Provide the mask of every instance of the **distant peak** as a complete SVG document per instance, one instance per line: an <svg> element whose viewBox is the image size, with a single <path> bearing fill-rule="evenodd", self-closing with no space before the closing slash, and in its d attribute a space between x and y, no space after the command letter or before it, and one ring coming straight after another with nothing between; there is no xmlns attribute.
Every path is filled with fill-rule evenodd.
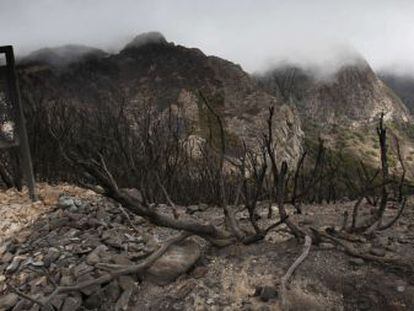
<svg viewBox="0 0 414 311"><path fill-rule="evenodd" d="M42 48L31 53L27 56L22 59L22 63L39 62L49 64L54 66L59 67L65 66L78 61L87 57L103 57L108 54L102 50L92 47L83 45L71 44L61 46Z"/></svg>
<svg viewBox="0 0 414 311"><path fill-rule="evenodd" d="M167 41L163 34L159 33L161 32L151 31L153 32L148 32L137 35L134 39L125 46L123 50L140 48L141 47L147 45L152 45L157 44L164 45L169 43Z"/></svg>

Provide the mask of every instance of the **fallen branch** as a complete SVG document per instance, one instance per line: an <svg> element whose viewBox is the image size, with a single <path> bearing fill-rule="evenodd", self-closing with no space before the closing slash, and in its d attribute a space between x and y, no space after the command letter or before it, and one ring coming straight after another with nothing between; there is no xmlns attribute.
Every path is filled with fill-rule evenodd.
<svg viewBox="0 0 414 311"><path fill-rule="evenodd" d="M406 204L406 199L407 198L403 197L401 202L399 210L396 216L388 222L388 223L378 227L377 230L383 231L389 228L399 219L403 212L405 208Z"/></svg>
<svg viewBox="0 0 414 311"><path fill-rule="evenodd" d="M282 306L283 310L288 310L287 302L286 298L287 286L289 280L292 275L301 263L305 260L309 253L311 245L312 245L312 238L308 235L305 236L305 241L303 251L302 253L289 268L285 275L282 277L281 284L281 294Z"/></svg>
<svg viewBox="0 0 414 311"><path fill-rule="evenodd" d="M121 211L127 220L130 225L136 232L140 233L140 230L136 227L132 221L132 220L127 212L122 206L123 205L119 204L118 207Z"/></svg>
<svg viewBox="0 0 414 311"><path fill-rule="evenodd" d="M140 216L152 223L159 226L172 228L176 230L181 230L204 237L209 236L214 239L225 239L230 237L228 232L221 230L210 224L206 224L193 220L183 220L173 218L158 212L150 207L144 202L137 199L125 192L121 191L104 163L104 159L100 156L100 162L92 160L86 161L75 157L70 161L83 168L85 172L94 177L103 188L105 193L104 194L121 204L124 208L132 213Z"/></svg>
<svg viewBox="0 0 414 311"><path fill-rule="evenodd" d="M178 243L192 235L186 232L165 242L162 246L143 261L137 264L123 267L123 268L110 272L96 279L89 280L70 286L59 286L48 296L41 299L34 298L27 295L12 287L11 288L15 293L23 298L31 301L48 310L53 310L53 308L50 304L50 301L59 294L82 290L90 286L99 285L110 282L110 281L123 275L140 273L148 268L168 250L171 245Z"/></svg>
<svg viewBox="0 0 414 311"><path fill-rule="evenodd" d="M267 228L261 232L258 233L247 237L243 240L243 244L248 245L264 239L266 236L270 231L284 223L289 217L289 215L286 216L279 221L271 225Z"/></svg>

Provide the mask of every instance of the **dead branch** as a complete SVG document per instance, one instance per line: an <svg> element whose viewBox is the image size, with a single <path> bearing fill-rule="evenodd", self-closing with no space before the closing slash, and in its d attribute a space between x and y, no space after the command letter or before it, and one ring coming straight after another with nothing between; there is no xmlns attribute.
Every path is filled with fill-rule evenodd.
<svg viewBox="0 0 414 311"><path fill-rule="evenodd" d="M228 208L227 199L225 191L224 181L223 174L223 168L225 157L226 148L225 139L225 135L223 123L221 118L219 114L215 111L201 91L199 91L200 97L208 109L214 116L217 120L220 130L220 139L221 143L220 154L220 158L219 171L218 171L220 187L221 197L221 204L224 212L226 223L230 228L232 232L237 238L239 240L243 240L244 235L237 222L235 218L234 212Z"/></svg>
<svg viewBox="0 0 414 311"><path fill-rule="evenodd" d="M305 260L309 253L312 243L312 238L308 235L305 236L305 241L302 253L301 254L294 262L289 268L285 275L282 277L281 282L281 297L283 310L288 310L287 295L287 285L291 276L302 262Z"/></svg>
<svg viewBox="0 0 414 311"><path fill-rule="evenodd" d="M50 306L50 301L55 297L60 294L76 291L80 291L90 286L99 285L110 282L110 281L123 275L132 274L137 274L141 273L148 268L167 251L170 246L180 242L192 235L188 233L183 233L178 236L166 241L160 248L144 260L138 264L127 266L123 268L110 272L98 278L85 281L74 285L68 286L60 286L55 289L49 296L39 299L31 297L20 292L15 292L20 296L33 302L43 307L48 307L51 311L54 308Z"/></svg>
<svg viewBox="0 0 414 311"><path fill-rule="evenodd" d="M54 311L53 307L49 306L51 305L46 305L41 301L38 299L26 294L22 292L17 288L11 285L7 285L10 289L12 291L18 295L18 296L31 302L38 305L43 308L47 311Z"/></svg>
<svg viewBox="0 0 414 311"><path fill-rule="evenodd" d="M156 176L157 182L159 186L162 190L165 197L170 206L171 206L174 218L177 219L179 218L179 215L177 211L176 207L174 203L171 199L168 193L163 184L162 184L158 174L156 174Z"/></svg>
<svg viewBox="0 0 414 311"><path fill-rule="evenodd" d="M274 114L274 108L272 105L269 109L269 116L267 120L268 134L264 136L264 141L268 156L270 160L271 165L271 169L273 177L274 187L276 190L276 199L281 219L286 218L285 222L288 227L296 238L300 239L306 235L301 229L287 218L287 214L286 210L284 206L285 196L286 178L288 171L288 166L286 161L283 161L281 166L280 171L277 165L273 139L273 128L272 126Z"/></svg>
<svg viewBox="0 0 414 311"><path fill-rule="evenodd" d="M183 230L198 235L202 237L209 236L213 239L225 239L231 237L228 233L220 230L210 224L205 224L191 220L185 220L175 219L160 213L146 205L145 203L130 195L126 191L121 191L105 166L101 166L104 161L102 157L100 163L96 161L88 161L77 159L71 160L75 163L90 175L95 177L97 181L103 188L105 192L105 195L113 199L119 203L125 208L131 212L138 215L159 226L168 227L178 230Z"/></svg>
<svg viewBox="0 0 414 311"><path fill-rule="evenodd" d="M388 150L386 139L387 130L384 126L383 121L384 123L384 113L382 113L380 118L379 125L377 128L377 132L379 140L381 156L381 160L382 178L383 183L387 182L389 179L389 172L387 154L387 148ZM381 196L379 208L376 214L375 221L378 221L378 224L381 225L382 218L386 208L388 200L388 193L387 186L384 184L381 190Z"/></svg>
<svg viewBox="0 0 414 311"><path fill-rule="evenodd" d="M259 233L246 237L243 241L243 244L248 245L264 239L270 231L274 229L284 223L289 217L290 216L285 216L287 217L283 218L274 224L273 224L269 226L264 230L259 232Z"/></svg>
<svg viewBox="0 0 414 311"><path fill-rule="evenodd" d="M261 159L258 161L256 153L248 152L245 145L245 154L241 168L241 175L243 179L243 189L244 193L245 205L249 214L250 223L258 235L261 231L261 230L257 223L258 216L256 212L257 203L261 195L263 190L263 186L267 170L266 151L262 149ZM254 185L253 187L248 187L248 178L246 178L245 166L246 158L249 160L249 167L252 171L252 175L251 179Z"/></svg>
<svg viewBox="0 0 414 311"><path fill-rule="evenodd" d="M294 180L292 198L292 204L295 208L298 214L302 214L301 205L301 201L297 199L298 195L298 186L300 172L302 168L305 159L307 155L307 150L305 150L302 154L297 164L297 165L294 176Z"/></svg>
<svg viewBox="0 0 414 311"><path fill-rule="evenodd" d="M128 213L122 206L123 205L118 205L118 207L121 211L127 220L130 225L135 231L139 233L140 231L134 224L131 219Z"/></svg>
<svg viewBox="0 0 414 311"><path fill-rule="evenodd" d="M400 148L399 140L396 136L395 138L395 143L397 152L397 156L402 170L402 174L401 175L398 187L398 201L401 202L402 202L403 198L403 188L405 180L406 172L406 170L402 156Z"/></svg>
<svg viewBox="0 0 414 311"><path fill-rule="evenodd" d="M396 216L389 222L385 225L382 224L383 217L389 201L390 201L388 190L388 186L392 181L389 177L389 169L387 155L386 129L383 123L384 114L381 114L377 131L380 147L381 168L382 176L382 181L380 185L370 185L378 174L376 174L370 179L364 166L362 166L366 179L366 183L364 188L361 192L360 198L354 206L352 218L352 226L346 231L351 232L370 234L377 230L384 230L392 226L400 217L405 207L406 201L402 194L402 189L405 178L405 167L402 158L397 138L396 142L398 158L399 158L400 164L403 170L399 185L399 196L397 200L400 202L400 209ZM373 216L358 227L356 227L356 221L358 212L358 208L363 198L364 197L368 198L367 193L377 187L381 187L381 194L379 207Z"/></svg>
<svg viewBox="0 0 414 311"><path fill-rule="evenodd" d="M345 230L347 226L348 220L349 214L348 216L348 211L345 211L343 214L343 218L342 222L341 231L344 231Z"/></svg>
<svg viewBox="0 0 414 311"><path fill-rule="evenodd" d="M356 219L357 221L359 207L363 200L363 197L361 196L354 205L353 209L352 216L351 230L355 230L356 226Z"/></svg>
<svg viewBox="0 0 414 311"><path fill-rule="evenodd" d="M377 228L377 230L381 230L379 231L385 230L389 228L399 219L403 212L405 208L406 204L406 199L407 198L403 197L401 202L400 205L398 213L396 214L394 218L390 220L387 224L382 225Z"/></svg>

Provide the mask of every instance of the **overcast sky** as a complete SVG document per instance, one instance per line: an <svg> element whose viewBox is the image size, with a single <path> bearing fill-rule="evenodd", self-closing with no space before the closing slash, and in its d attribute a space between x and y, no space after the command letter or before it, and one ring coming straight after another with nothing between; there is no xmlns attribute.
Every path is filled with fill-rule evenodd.
<svg viewBox="0 0 414 311"><path fill-rule="evenodd" d="M169 41L187 46L198 47L206 53L220 56L242 65L249 72L261 70L281 61L307 63L330 64L347 50L355 49L361 54L377 69L387 67L408 70L414 72L414 0L223 0L48 0L0 0L0 44L14 44L18 54L24 54L42 47L76 43L90 45L112 51L117 51L137 34L148 31L157 30L163 33Z"/></svg>

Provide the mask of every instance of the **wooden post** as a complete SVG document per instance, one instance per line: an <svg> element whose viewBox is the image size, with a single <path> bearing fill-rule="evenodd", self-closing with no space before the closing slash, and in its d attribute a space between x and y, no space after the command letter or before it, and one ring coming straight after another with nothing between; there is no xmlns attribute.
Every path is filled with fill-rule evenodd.
<svg viewBox="0 0 414 311"><path fill-rule="evenodd" d="M15 69L15 60L12 46L4 46L0 48L0 53L4 53L6 57L7 92L8 99L11 101L16 132L17 134L18 144L20 160L24 177L25 177L27 186L29 190L30 197L33 201L37 201L37 196L35 188L35 182L31 157L23 109L21 102L18 80Z"/></svg>

